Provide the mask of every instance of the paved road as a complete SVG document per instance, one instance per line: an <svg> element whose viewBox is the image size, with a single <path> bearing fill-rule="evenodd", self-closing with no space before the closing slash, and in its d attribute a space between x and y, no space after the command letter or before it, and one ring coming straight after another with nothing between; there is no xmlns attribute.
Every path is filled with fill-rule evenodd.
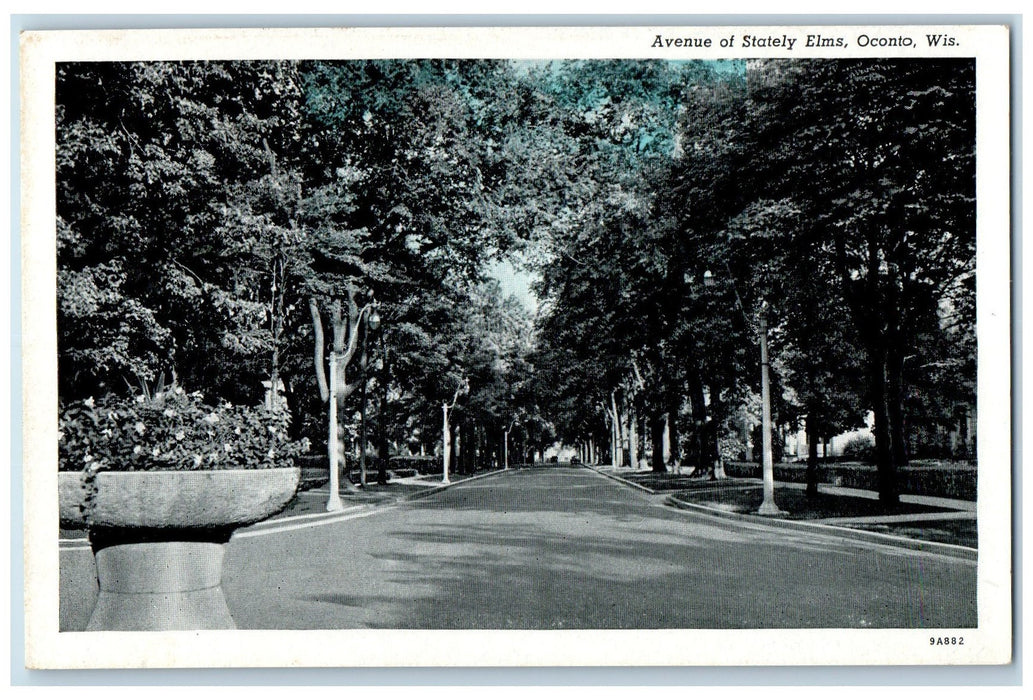
<svg viewBox="0 0 1033 700"><path fill-rule="evenodd" d="M228 548L222 587L239 628L289 629L350 628L494 629L975 627L976 568L974 562L768 526L730 522L666 508L659 499L585 470L554 468L514 471L460 485L423 499L385 508L355 510L331 525L319 519L261 526L235 536Z"/></svg>

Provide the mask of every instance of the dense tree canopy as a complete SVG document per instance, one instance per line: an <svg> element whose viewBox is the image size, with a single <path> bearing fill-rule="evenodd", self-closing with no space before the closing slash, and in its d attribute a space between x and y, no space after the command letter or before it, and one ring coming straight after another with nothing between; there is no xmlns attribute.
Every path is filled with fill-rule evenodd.
<svg viewBox="0 0 1033 700"><path fill-rule="evenodd" d="M440 450L442 404L451 401L458 469L501 462L509 444L526 460L558 439L590 459L636 464L648 456L658 472L680 464L720 477L723 460L745 456L759 392L758 314L764 309L770 332L777 425L806 427L810 448L872 415L884 498L895 499L894 470L917 452L944 449L946 432L975 404L974 68L971 62L920 60L720 61L421 61L61 63L57 76L58 326L61 399L121 391L169 372L190 389L235 402L256 402L281 384L298 432L325 441L326 359L332 350L341 360L339 405L347 425L362 408L380 454ZM508 297L486 271L490 263L514 253L536 282L537 310ZM383 323L375 330L365 323L375 309Z"/></svg>

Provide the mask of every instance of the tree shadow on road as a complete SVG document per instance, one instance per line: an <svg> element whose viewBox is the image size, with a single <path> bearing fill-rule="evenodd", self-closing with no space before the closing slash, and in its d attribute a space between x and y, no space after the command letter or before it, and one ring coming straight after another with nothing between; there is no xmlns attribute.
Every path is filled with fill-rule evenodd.
<svg viewBox="0 0 1033 700"><path fill-rule="evenodd" d="M807 532L788 531L763 523L736 522L664 508L657 499L586 472L570 473L559 491L551 478L528 478L520 473L470 483L364 518L277 536L241 541L231 568L234 612L242 627L286 629L722 629L975 627L975 566L949 558Z"/></svg>
<svg viewBox="0 0 1033 700"><path fill-rule="evenodd" d="M972 595L962 595L952 584L953 568L923 565L907 553L897 556L847 546L834 553L822 546L733 532L728 528L704 525L673 533L649 524L633 527L576 515L539 513L534 522L518 519L501 527L462 523L427 523L420 532L394 530L385 538L377 559L388 564L367 591L327 591L310 596L310 600L378 611L365 617L364 626L383 628L455 629L692 629L922 627L963 627L975 625L974 576L962 586Z"/></svg>

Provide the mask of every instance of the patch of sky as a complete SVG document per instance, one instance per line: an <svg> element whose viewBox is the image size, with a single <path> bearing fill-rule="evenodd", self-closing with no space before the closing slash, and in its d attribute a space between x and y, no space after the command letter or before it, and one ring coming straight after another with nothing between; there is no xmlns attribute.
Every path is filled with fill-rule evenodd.
<svg viewBox="0 0 1033 700"><path fill-rule="evenodd" d="M535 275L519 268L511 260L500 260L490 264L488 268L488 275L499 281L504 295L511 295L517 298L529 311L533 312L537 310L539 302L531 288L535 279Z"/></svg>

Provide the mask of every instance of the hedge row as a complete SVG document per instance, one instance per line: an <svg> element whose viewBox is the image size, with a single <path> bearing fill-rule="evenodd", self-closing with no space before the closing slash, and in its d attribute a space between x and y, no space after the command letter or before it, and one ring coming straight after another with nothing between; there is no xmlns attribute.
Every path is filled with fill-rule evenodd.
<svg viewBox="0 0 1033 700"><path fill-rule="evenodd" d="M442 458L438 456L428 455L422 456L417 455L413 456L397 456L389 458L389 468L393 471L408 470L412 470L421 475L425 475L442 474L443 470L442 465Z"/></svg>
<svg viewBox="0 0 1033 700"><path fill-rule="evenodd" d="M389 458L387 468L396 475L403 477L417 475L442 475L442 461L440 456L429 455L423 456L415 456L395 456ZM324 455L306 455L298 458L298 464L302 469L303 474L302 478L316 478L320 472L325 476L328 471L328 458ZM367 455L367 474L377 473L380 461L378 457L371 455ZM347 463L354 482L358 473L358 460L350 456ZM511 468L521 466L532 466L511 464ZM478 470L487 468L482 466Z"/></svg>
<svg viewBox="0 0 1033 700"><path fill-rule="evenodd" d="M324 455L306 455L297 458L297 464L301 469L301 490L305 490L323 485L329 481L329 466L328 457ZM350 480L354 483L360 482L360 468L358 459L349 456L347 463ZM367 478L375 477L379 469L380 461L378 457L368 454L366 460ZM387 468L399 477L413 476L418 472L395 464L395 460L391 459Z"/></svg>
<svg viewBox="0 0 1033 700"><path fill-rule="evenodd" d="M936 466L911 466L903 468L898 472L898 485L901 493L976 501L977 470L972 466L947 464ZM818 471L819 483L869 490L878 490L877 469L872 465L857 463L837 463L833 464L819 464ZM774 465L775 481L806 483L806 465L798 463L781 463ZM727 476L760 478L762 474L761 465L753 462L726 462L725 469Z"/></svg>

